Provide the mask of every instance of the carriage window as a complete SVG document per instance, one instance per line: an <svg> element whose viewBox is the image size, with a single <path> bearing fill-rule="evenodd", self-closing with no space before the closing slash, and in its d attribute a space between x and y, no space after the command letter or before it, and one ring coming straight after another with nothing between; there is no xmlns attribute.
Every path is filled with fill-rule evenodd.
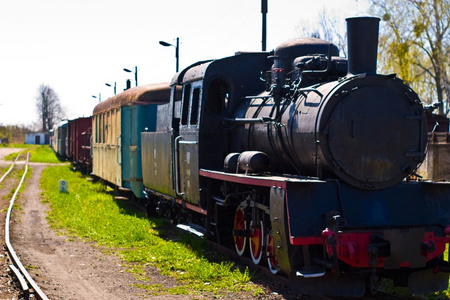
<svg viewBox="0 0 450 300"><path fill-rule="evenodd" d="M99 127L98 125L99 133L99 141L97 142L102 143L102 134L103 128L102 124L103 126L102 121L102 114L100 114L98 115L99 119Z"/></svg>
<svg viewBox="0 0 450 300"><path fill-rule="evenodd" d="M93 139L96 144L98 141L98 120L97 116L94 116L93 119L94 119L93 126L93 135L94 135Z"/></svg>
<svg viewBox="0 0 450 300"><path fill-rule="evenodd" d="M116 123L115 110L113 110L115 109L111 110L111 124L110 128L111 134L111 144L113 144L115 143L116 133Z"/></svg>
<svg viewBox="0 0 450 300"><path fill-rule="evenodd" d="M174 118L180 118L180 108L182 97L181 89L179 85L175 86L173 86L171 92L171 97L173 100L173 110L174 108L173 114Z"/></svg>
<svg viewBox="0 0 450 300"><path fill-rule="evenodd" d="M183 125L187 125L188 114L189 106L189 100L190 96L191 86L190 84L184 86L183 97L182 115L181 124Z"/></svg>
<svg viewBox="0 0 450 300"><path fill-rule="evenodd" d="M102 125L101 127L103 132L102 135L102 143L104 144L106 141L106 131L105 127L106 123L106 115L104 112L102 115Z"/></svg>
<svg viewBox="0 0 450 300"><path fill-rule="evenodd" d="M198 119L199 104L200 98L200 88L195 88L193 91L192 105L191 112L191 117L190 124L193 125L197 125Z"/></svg>
<svg viewBox="0 0 450 300"><path fill-rule="evenodd" d="M115 134L114 137L115 139L114 143L118 143L117 137L118 138L121 134L121 129L120 125L121 113L120 109L116 109L116 117L114 121Z"/></svg>
<svg viewBox="0 0 450 300"><path fill-rule="evenodd" d="M111 125L110 111L108 111L106 117L105 131L106 131L105 135L107 135L106 138L106 143L109 144L110 144L112 139L111 136L111 128L110 123Z"/></svg>
<svg viewBox="0 0 450 300"><path fill-rule="evenodd" d="M228 86L224 80L220 79L215 79L210 83L208 91L207 108L209 112L216 114L220 114L226 110L228 105L229 99L229 91Z"/></svg>

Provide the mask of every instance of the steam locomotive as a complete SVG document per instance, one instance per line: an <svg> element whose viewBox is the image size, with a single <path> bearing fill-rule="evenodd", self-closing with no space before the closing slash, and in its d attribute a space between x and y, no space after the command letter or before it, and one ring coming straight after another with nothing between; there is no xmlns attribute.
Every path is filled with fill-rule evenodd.
<svg viewBox="0 0 450 300"><path fill-rule="evenodd" d="M425 157L427 146L427 124L422 104L417 94L394 75L381 75L376 73L379 18L347 18L349 59L339 57L337 47L329 42L313 38L299 39L282 44L272 52L239 52L232 57L195 63L175 75L170 83L154 84L130 89L101 103L95 108L92 120L92 173L121 189L132 191L136 198L147 198L149 211L168 218L185 230L234 248L239 255L249 255L255 264L266 263L271 272L287 275L292 288L302 293L361 297L368 289L375 294L381 277L392 279L395 286L407 286L413 295L448 289L450 265L443 257L446 245L450 242L450 183L413 180L416 170Z"/></svg>

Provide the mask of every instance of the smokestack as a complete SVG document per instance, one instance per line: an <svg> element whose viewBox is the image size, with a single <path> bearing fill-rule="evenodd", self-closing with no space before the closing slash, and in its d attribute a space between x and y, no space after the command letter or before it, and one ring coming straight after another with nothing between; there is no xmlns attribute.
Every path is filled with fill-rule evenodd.
<svg viewBox="0 0 450 300"><path fill-rule="evenodd" d="M347 24L348 54L348 70L349 74L362 74L360 73L376 74L377 57L378 37L379 18L371 17L355 17L355 18L346 18Z"/></svg>

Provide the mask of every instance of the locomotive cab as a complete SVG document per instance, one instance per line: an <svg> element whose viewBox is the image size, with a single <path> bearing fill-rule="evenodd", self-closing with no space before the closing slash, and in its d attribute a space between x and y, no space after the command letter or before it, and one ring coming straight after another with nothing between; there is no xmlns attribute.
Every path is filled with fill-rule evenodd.
<svg viewBox="0 0 450 300"><path fill-rule="evenodd" d="M223 127L223 120L235 110L248 94L256 94L264 90L265 86L259 79L260 72L269 66L268 53L238 53L234 56L212 61L199 62L187 68L175 76L172 82L172 89L183 89L178 102L172 91L171 104L173 108L172 114L172 128L165 133L171 131L172 149L160 149L158 145L167 144L160 141L156 141L147 147L153 150L156 146L155 156L144 165L155 165L151 162L167 161L167 153L172 153L171 162L171 170L174 180L171 182L158 180L158 171L151 174L144 175L144 185L151 187L153 191L182 199L188 205L195 205L199 211L206 206L206 195L202 194L198 174L199 169L204 168L221 170L225 156L237 145L230 144L230 130ZM143 137L152 133L143 133ZM161 183L155 185L155 181Z"/></svg>

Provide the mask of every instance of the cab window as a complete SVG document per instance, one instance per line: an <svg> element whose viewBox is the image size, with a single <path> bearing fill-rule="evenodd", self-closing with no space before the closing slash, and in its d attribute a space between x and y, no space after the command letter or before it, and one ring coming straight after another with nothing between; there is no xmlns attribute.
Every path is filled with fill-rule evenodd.
<svg viewBox="0 0 450 300"><path fill-rule="evenodd" d="M188 123L189 105L189 100L190 96L191 86L192 85L188 84L183 87L183 98L182 113L181 124L183 125L187 125Z"/></svg>
<svg viewBox="0 0 450 300"><path fill-rule="evenodd" d="M214 114L222 114L227 109L229 102L229 89L227 83L219 78L212 81L209 86L208 90L208 94L207 107L208 111Z"/></svg>

